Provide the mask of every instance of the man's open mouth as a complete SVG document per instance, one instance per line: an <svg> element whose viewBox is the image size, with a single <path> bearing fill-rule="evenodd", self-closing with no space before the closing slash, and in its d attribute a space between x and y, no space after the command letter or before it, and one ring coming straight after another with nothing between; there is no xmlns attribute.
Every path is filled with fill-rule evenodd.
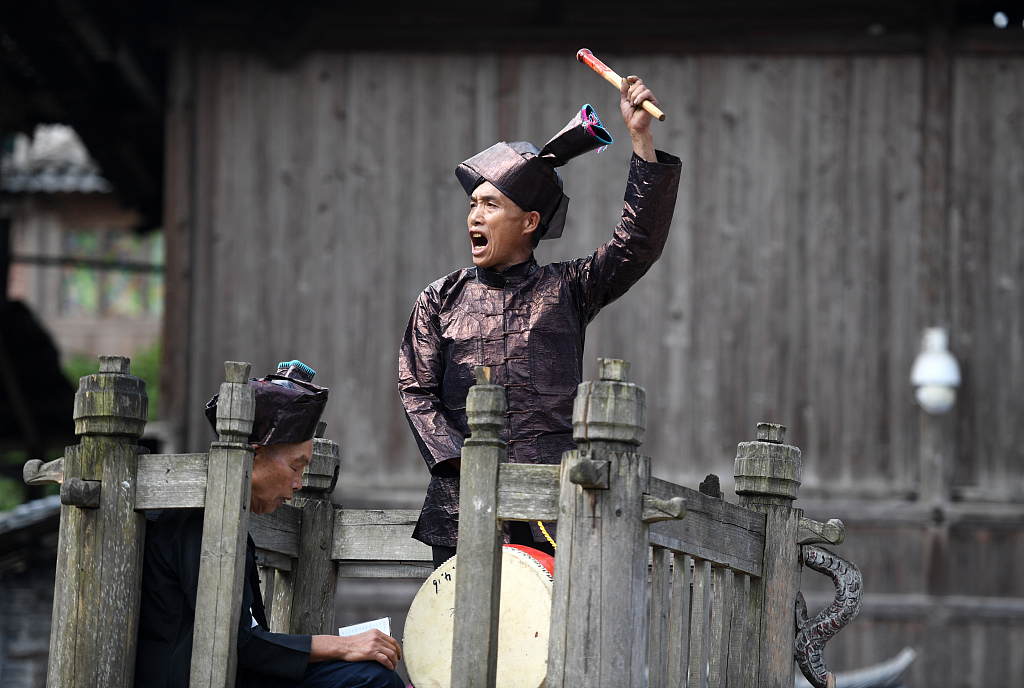
<svg viewBox="0 0 1024 688"><path fill-rule="evenodd" d="M487 237L483 234L479 232L471 232L470 235L472 243L474 249L482 249L486 246L488 242Z"/></svg>

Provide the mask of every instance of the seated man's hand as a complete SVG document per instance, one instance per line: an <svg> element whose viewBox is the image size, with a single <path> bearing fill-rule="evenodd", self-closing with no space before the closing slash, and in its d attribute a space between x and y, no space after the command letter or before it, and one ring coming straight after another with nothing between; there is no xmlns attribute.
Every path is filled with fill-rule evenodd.
<svg viewBox="0 0 1024 688"><path fill-rule="evenodd" d="M400 646L396 640L376 629L371 630L352 636L313 635L309 661L314 662L335 659L353 662L362 661L376 661L393 671L402 655Z"/></svg>

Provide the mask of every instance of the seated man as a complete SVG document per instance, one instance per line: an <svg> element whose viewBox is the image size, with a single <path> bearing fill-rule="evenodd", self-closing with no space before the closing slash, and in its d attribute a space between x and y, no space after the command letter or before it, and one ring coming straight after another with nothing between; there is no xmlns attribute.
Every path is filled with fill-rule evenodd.
<svg viewBox="0 0 1024 688"><path fill-rule="evenodd" d="M397 641L375 629L349 638L330 635L294 635L269 632L259 585L252 537L248 539L245 579L237 644L238 668L236 685L247 688L404 688L404 683L394 669L402 654ZM136 688L187 688L189 683L203 524L203 509L165 510L147 525L135 683ZM270 513L302 487L302 472L311 459L313 437L329 391L312 383L314 372L299 361L281 364L276 374L248 381L255 393L255 419L249 441L254 447L250 513ZM217 395L207 404L206 415L215 426Z"/></svg>

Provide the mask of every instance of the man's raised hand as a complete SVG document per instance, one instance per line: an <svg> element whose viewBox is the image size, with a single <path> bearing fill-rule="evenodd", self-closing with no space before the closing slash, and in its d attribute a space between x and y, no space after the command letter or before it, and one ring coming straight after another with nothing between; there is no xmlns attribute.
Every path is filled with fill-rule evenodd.
<svg viewBox="0 0 1024 688"><path fill-rule="evenodd" d="M646 99L656 106L658 102L651 91L644 84L640 78L635 75L631 75L622 80L620 87L620 109L625 123L629 131L635 153L640 157L651 162L657 162L650 126L652 117L641 105Z"/></svg>

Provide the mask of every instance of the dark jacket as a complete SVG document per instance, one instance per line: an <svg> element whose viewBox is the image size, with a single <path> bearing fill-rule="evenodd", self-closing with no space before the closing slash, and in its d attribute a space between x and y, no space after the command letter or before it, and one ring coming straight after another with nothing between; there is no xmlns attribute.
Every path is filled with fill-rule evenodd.
<svg viewBox="0 0 1024 688"><path fill-rule="evenodd" d="M458 472L446 461L460 456L462 445L469 432L465 410L467 392L475 380L474 366L492 366L492 380L505 388L508 409L502 437L508 444L508 462L558 464L564 451L576 448L572 438L572 406L581 377L585 329L601 309L626 292L657 260L665 245L674 209L681 168L678 158L659 151L657 164L632 156L622 216L611 240L585 258L539 266L534 259L499 273L480 268L464 268L430 284L417 298L399 354L399 390L411 428L432 477L413 537L430 545L456 546L458 522Z"/></svg>
<svg viewBox="0 0 1024 688"><path fill-rule="evenodd" d="M138 688L188 688L203 526L203 509L163 511L156 520L147 522L135 683ZM261 596L253 541L248 538L245 578L237 643L239 680L248 672L298 681L303 678L310 654L311 636L270 633Z"/></svg>

